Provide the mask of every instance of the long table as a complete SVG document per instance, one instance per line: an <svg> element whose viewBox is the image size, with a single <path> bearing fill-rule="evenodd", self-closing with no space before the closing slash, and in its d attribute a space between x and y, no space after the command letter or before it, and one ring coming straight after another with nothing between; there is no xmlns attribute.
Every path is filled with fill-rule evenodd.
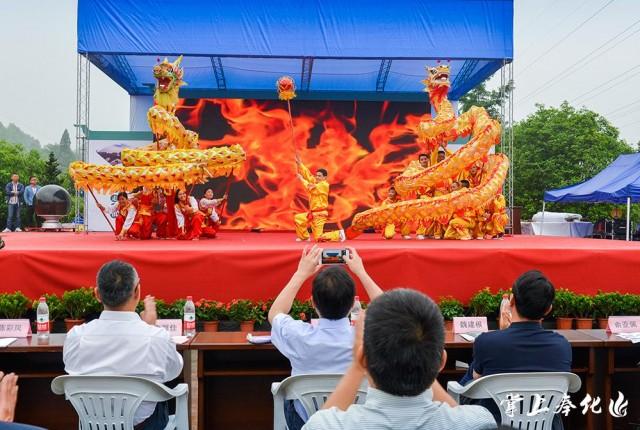
<svg viewBox="0 0 640 430"><path fill-rule="evenodd" d="M177 346L184 356L185 367L181 378L173 382L187 382L190 386L191 430L210 429L271 429L273 422L273 402L270 390L271 383L279 381L290 375L290 363L270 344L253 346L247 342L243 332L205 332L197 334L189 343ZM581 377L583 385L579 393L572 395L572 401L577 407L565 422L566 429L613 429L626 422L637 422L640 411L640 392L637 388L640 378L640 369L636 364L640 357L640 345L636 345L600 330L558 330L573 346L573 371ZM77 417L71 405L61 396L54 395L50 389L51 380L65 371L61 356L65 334L52 334L46 343L35 337L18 340L0 352L0 371L18 373L20 387L16 421L42 426L54 430L77 428ZM456 361L471 362L473 344L448 331L445 338L448 360L438 379L444 387L449 380L459 380L466 370L455 366ZM615 399L621 389L629 402L627 418L612 419L608 413L609 398ZM588 394L601 397L603 413L582 415L579 403Z"/></svg>

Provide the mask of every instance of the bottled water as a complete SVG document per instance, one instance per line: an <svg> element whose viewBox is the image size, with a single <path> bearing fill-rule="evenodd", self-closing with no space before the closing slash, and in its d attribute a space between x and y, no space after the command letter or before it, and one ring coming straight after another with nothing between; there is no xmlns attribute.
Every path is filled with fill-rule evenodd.
<svg viewBox="0 0 640 430"><path fill-rule="evenodd" d="M196 332L196 323L195 306L191 296L187 296L186 302L184 306L183 321L183 334L188 337L193 337Z"/></svg>
<svg viewBox="0 0 640 430"><path fill-rule="evenodd" d="M37 309L37 313L36 317L37 323L37 333L38 337L45 338L49 337L50 329L49 314L49 310L48 306L44 297L40 297L39 302Z"/></svg>
<svg viewBox="0 0 640 430"><path fill-rule="evenodd" d="M503 295L500 307L500 315L501 319L503 317L501 316L506 314L510 318L511 317L510 302L508 294L503 294Z"/></svg>
<svg viewBox="0 0 640 430"><path fill-rule="evenodd" d="M359 317L362 310L362 306L359 299L359 296L355 296L354 300L354 304L350 314L351 325L355 325Z"/></svg>

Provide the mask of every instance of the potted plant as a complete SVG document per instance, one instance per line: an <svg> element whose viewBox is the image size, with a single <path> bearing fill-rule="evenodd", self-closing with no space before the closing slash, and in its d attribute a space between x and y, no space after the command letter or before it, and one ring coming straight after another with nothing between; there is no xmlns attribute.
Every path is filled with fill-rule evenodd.
<svg viewBox="0 0 640 430"><path fill-rule="evenodd" d="M87 315L91 313L99 312L101 305L97 300L95 296L92 288L87 287L64 291L62 298L62 302L68 318L64 319L67 331L69 331L76 325L83 324Z"/></svg>
<svg viewBox="0 0 640 430"><path fill-rule="evenodd" d="M217 332L220 318L226 314L226 308L223 303L213 300L201 299L195 303L196 309L196 316L197 320L202 321L203 327L203 331L208 332L206 331Z"/></svg>
<svg viewBox="0 0 640 430"><path fill-rule="evenodd" d="M622 296L621 301L621 307L619 310L621 315L636 316L640 315L640 295L632 294L627 293Z"/></svg>
<svg viewBox="0 0 640 430"><path fill-rule="evenodd" d="M310 322L315 315L315 310L312 304L311 300L303 301L294 298L289 315L294 319L301 320L306 322Z"/></svg>
<svg viewBox="0 0 640 430"><path fill-rule="evenodd" d="M597 324L600 329L607 329L608 325L608 318L609 316L621 314L624 307L624 296L617 292L608 292L606 293L599 291L593 298L595 311L595 315L597 318Z"/></svg>
<svg viewBox="0 0 640 430"><path fill-rule="evenodd" d="M227 304L227 314L230 320L238 322L240 325L240 330L243 332L249 332L253 330L254 325L259 317L260 313L255 305L250 300L242 299L235 299Z"/></svg>
<svg viewBox="0 0 640 430"><path fill-rule="evenodd" d="M556 329L572 329L573 324L572 309L575 293L565 289L560 288L555 293L555 298L553 304L552 303L553 314L556 319Z"/></svg>
<svg viewBox="0 0 640 430"><path fill-rule="evenodd" d="M593 329L594 302L591 296L583 294L578 294L574 296L573 303L573 313L576 318L576 329Z"/></svg>
<svg viewBox="0 0 640 430"><path fill-rule="evenodd" d="M464 316L464 308L462 302L458 300L451 296L448 296L439 298L438 305L445 321L445 331L452 331L453 327L453 321L452 321L454 317L460 317Z"/></svg>
<svg viewBox="0 0 640 430"><path fill-rule="evenodd" d="M499 309L501 297L498 296L491 293L489 287L485 287L485 288L475 293L471 298L469 302L469 311L472 316L477 316L496 317L499 313Z"/></svg>
<svg viewBox="0 0 640 430"><path fill-rule="evenodd" d="M66 317L66 310L61 300L57 295L53 294L43 294L49 310L49 315L50 327L53 328L54 322L58 321L62 318ZM33 301L32 306L33 311L36 312L39 304L39 298Z"/></svg>
<svg viewBox="0 0 640 430"><path fill-rule="evenodd" d="M2 318L13 319L18 319L24 316L30 301L24 294L19 291L12 293L4 293L0 294L0 315Z"/></svg>

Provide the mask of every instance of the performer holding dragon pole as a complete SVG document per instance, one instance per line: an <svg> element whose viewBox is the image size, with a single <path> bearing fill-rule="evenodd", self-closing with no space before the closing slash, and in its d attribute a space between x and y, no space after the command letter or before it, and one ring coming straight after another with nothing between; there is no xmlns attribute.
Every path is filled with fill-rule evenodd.
<svg viewBox="0 0 640 430"><path fill-rule="evenodd" d="M344 241L345 237L343 229L329 232L324 232L324 226L328 218L329 200L329 184L327 181L327 171L321 168L317 170L314 176L302 162L300 156L296 153L296 162L298 173L297 175L308 195L309 205L309 212L297 213L294 217L296 229L297 241L303 241L310 240L308 229L311 227L313 236L316 241Z"/></svg>

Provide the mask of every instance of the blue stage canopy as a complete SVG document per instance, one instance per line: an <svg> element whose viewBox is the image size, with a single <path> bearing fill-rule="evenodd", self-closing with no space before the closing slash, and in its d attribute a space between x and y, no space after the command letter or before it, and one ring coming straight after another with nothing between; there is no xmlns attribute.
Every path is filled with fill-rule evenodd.
<svg viewBox="0 0 640 430"><path fill-rule="evenodd" d="M575 202L627 203L627 198L631 198L631 202L636 203L640 201L640 154L621 155L602 171L592 178L584 182L555 190L545 191L543 200L550 202L570 203Z"/></svg>
<svg viewBox="0 0 640 430"><path fill-rule="evenodd" d="M152 69L158 57L184 55L185 79L189 85L180 90L183 97L227 97L274 98L276 78L286 74L296 79L300 99L426 100L420 80L425 77L424 66L435 64L436 60L450 61L452 71L450 99L457 99L498 70L513 58L513 0L461 0L380 2L367 0L312 0L296 2L280 0L78 0L78 52L87 55L92 62L132 95L151 95L154 83Z"/></svg>

